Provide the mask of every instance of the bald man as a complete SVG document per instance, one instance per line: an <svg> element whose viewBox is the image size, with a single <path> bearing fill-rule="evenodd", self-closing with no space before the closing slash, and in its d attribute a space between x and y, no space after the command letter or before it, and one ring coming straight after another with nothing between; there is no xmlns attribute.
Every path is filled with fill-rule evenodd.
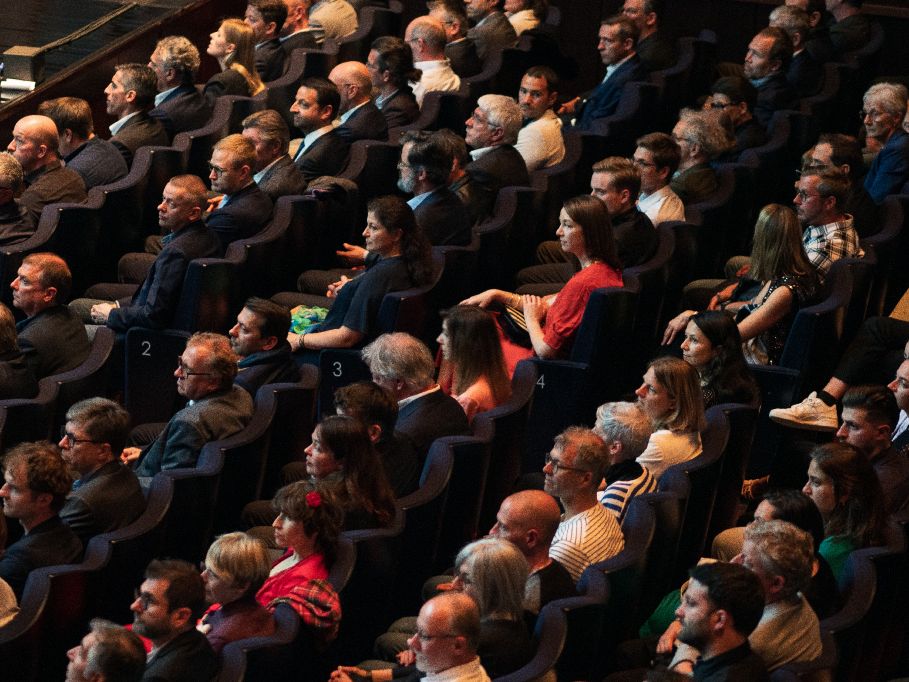
<svg viewBox="0 0 909 682"><path fill-rule="evenodd" d="M86 196L85 183L76 171L66 168L61 161L58 150L59 140L57 128L50 117L38 115L30 115L22 118L15 125L12 139L7 149L19 162L24 173L23 183L25 188L17 201L25 210L25 216L33 228L37 227L44 205L61 202L82 202Z"/></svg>
<svg viewBox="0 0 909 682"><path fill-rule="evenodd" d="M337 132L350 143L360 139L377 140L388 140L388 127L385 117L372 100L372 86L370 73L365 64L355 61L348 61L337 65L329 74L328 78L337 88L340 94L339 118L340 122Z"/></svg>
<svg viewBox="0 0 909 682"><path fill-rule="evenodd" d="M576 595L574 581L565 567L549 555L549 548L560 522L561 511L553 496L539 490L526 490L515 493L503 500L496 516L496 522L490 530L489 535L512 543L519 549L528 561L530 572L525 588L524 609L537 614L541 608L551 601Z"/></svg>
<svg viewBox="0 0 909 682"><path fill-rule="evenodd" d="M415 68L421 72L420 80L409 84L420 107L426 93L432 91L457 91L461 84L460 77L452 70L450 60L445 56L446 38L444 27L439 20L428 16L422 16L413 20L408 26L405 32L405 41L411 48Z"/></svg>

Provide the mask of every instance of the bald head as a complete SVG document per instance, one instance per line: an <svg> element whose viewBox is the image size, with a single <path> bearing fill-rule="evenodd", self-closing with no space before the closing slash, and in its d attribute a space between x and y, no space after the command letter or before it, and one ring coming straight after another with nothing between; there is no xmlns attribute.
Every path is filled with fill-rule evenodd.
<svg viewBox="0 0 909 682"><path fill-rule="evenodd" d="M490 535L511 542L532 562L534 558L547 556L550 544L559 524L561 512L558 505L552 496L540 490L528 490L515 493L503 500L496 517L496 523L490 531Z"/></svg>
<svg viewBox="0 0 909 682"><path fill-rule="evenodd" d="M370 100L372 92L371 74L365 64L355 61L349 61L338 64L329 74L328 78L339 90L341 97L339 113L342 114Z"/></svg>
<svg viewBox="0 0 909 682"><path fill-rule="evenodd" d="M415 654L417 669L427 674L436 674L467 663L474 659L479 642L480 626L479 609L474 601L465 592L446 592L427 601L420 610L417 620L417 632L432 639L424 639L416 634L407 641Z"/></svg>
<svg viewBox="0 0 909 682"><path fill-rule="evenodd" d="M41 115L30 115L22 118L16 123L13 132L13 138L8 146L8 150L19 162L23 170L27 174L59 160L57 152L59 141L57 127L51 118Z"/></svg>
<svg viewBox="0 0 909 682"><path fill-rule="evenodd" d="M414 62L440 60L445 58L444 50L446 43L446 36L443 24L437 19L431 16L422 16L413 20L408 26L405 33L405 40L410 46L413 52Z"/></svg>

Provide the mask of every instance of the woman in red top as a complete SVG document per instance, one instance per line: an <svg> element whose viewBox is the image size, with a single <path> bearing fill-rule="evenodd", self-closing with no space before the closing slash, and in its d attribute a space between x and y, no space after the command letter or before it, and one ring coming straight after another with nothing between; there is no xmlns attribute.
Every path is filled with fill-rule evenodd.
<svg viewBox="0 0 909 682"><path fill-rule="evenodd" d="M594 290L603 287L621 287L623 282L609 215L605 205L601 200L589 195L583 195L565 201L559 218L560 224L556 231L562 250L577 257L582 269L574 275L559 293L544 297L518 294L492 289L466 299L462 304L477 305L484 308L494 304L511 307L511 317L523 319L529 339L528 345L517 342L502 334L502 345L509 371L512 375L517 362L535 355L545 359L563 358L569 354L589 297Z"/></svg>

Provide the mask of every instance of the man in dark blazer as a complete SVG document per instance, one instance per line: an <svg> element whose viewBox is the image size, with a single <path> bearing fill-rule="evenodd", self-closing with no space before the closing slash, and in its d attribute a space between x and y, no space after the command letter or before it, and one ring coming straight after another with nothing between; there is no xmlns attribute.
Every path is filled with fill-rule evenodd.
<svg viewBox="0 0 909 682"><path fill-rule="evenodd" d="M202 128L208 123L212 114L211 108L204 96L195 88L195 77L200 64L198 49L184 36L168 36L158 42L148 64L156 75L158 95L154 98L155 108L149 112L151 116L160 120L171 138L178 133Z"/></svg>
<svg viewBox="0 0 909 682"><path fill-rule="evenodd" d="M255 148L256 160L253 178L257 186L275 202L279 197L289 195L300 195L306 190L307 182L288 154L289 140L289 133L287 125L282 116L276 111L270 109L251 114L242 121L242 135L251 141Z"/></svg>
<svg viewBox="0 0 909 682"><path fill-rule="evenodd" d="M480 98L471 118L467 119L465 140L468 146L473 148L470 154L473 160L464 168L474 181L482 217L491 215L500 189L509 186L526 186L530 184L527 168L523 158L513 145L516 141L522 124L521 108L512 98L501 95L485 95Z"/></svg>
<svg viewBox="0 0 909 682"><path fill-rule="evenodd" d="M84 545L95 535L120 529L135 521L145 509L146 501L135 473L119 461L119 456L125 446L130 426L130 414L115 401L97 397L75 403L67 412L64 433L59 443L63 459L78 477L60 512L60 517L80 538Z"/></svg>
<svg viewBox="0 0 909 682"><path fill-rule="evenodd" d="M622 14L634 23L638 29L639 35L636 45L636 51L644 67L648 72L657 71L669 68L675 65L677 61L677 53L675 44L660 29L660 18L664 11L664 0L624 0Z"/></svg>
<svg viewBox="0 0 909 682"><path fill-rule="evenodd" d="M489 55L508 47L513 47L517 42L517 34L508 19L500 9L500 0L466 0L465 9L468 17L475 25L467 31L467 35L475 44L479 58L485 61Z"/></svg>
<svg viewBox="0 0 909 682"><path fill-rule="evenodd" d="M786 78L786 72L792 59L793 45L787 33L780 28L768 27L756 34L749 44L744 61L743 70L744 76L749 79L758 91L757 101L754 108L754 117L762 126L767 127L774 112L786 109L798 109L798 94Z"/></svg>
<svg viewBox="0 0 909 682"><path fill-rule="evenodd" d="M229 331L231 349L238 357L238 373L233 383L248 391L253 398L261 386L272 383L300 381L299 369L294 360L286 336L291 323L290 313L288 309L269 300L253 297L247 300L237 317L237 322Z"/></svg>
<svg viewBox="0 0 909 682"><path fill-rule="evenodd" d="M598 48L603 63L607 68L605 77L596 88L585 95L565 103L556 113L571 117L576 128L582 130L590 130L593 126L594 122L614 114L618 107L624 87L629 82L647 80L647 72L636 53L636 46L639 33L636 25L624 16L617 15L603 21L600 26Z"/></svg>
<svg viewBox="0 0 909 682"><path fill-rule="evenodd" d="M446 36L445 56L449 59L452 70L463 79L482 72L483 63L478 54L474 41L465 35L469 26L466 14L460 10L445 3L440 2L432 5L428 16L438 19L444 27Z"/></svg>
<svg viewBox="0 0 909 682"><path fill-rule="evenodd" d="M303 174L307 182L321 176L337 176L346 165L349 154L349 144L332 125L340 106L340 94L334 84L324 78L305 78L296 94L296 99L290 110L294 115L294 125L305 135L294 156L294 162Z"/></svg>
<svg viewBox="0 0 909 682"><path fill-rule="evenodd" d="M365 64L355 61L348 61L337 65L329 74L328 78L337 88L340 95L339 116L340 124L336 131L349 143L363 139L384 141L388 139L388 127L385 117L372 100L372 87L369 69Z"/></svg>
<svg viewBox="0 0 909 682"><path fill-rule="evenodd" d="M163 124L158 120L150 116L149 111L154 102L156 87L156 75L148 66L135 63L118 65L109 85L105 89L107 114L117 119L109 128L111 133L110 142L118 148L128 167L132 163L135 153L141 146L166 145L170 144L170 138Z"/></svg>
<svg viewBox="0 0 909 682"><path fill-rule="evenodd" d="M78 562L83 550L81 540L60 520L59 513L73 480L55 446L46 442L22 443L8 452L3 461L5 483L0 490L4 515L8 518L17 519L25 532L23 537L8 547L0 559L0 578L6 581L20 600L29 572L40 567Z"/></svg>
<svg viewBox="0 0 909 682"><path fill-rule="evenodd" d="M298 48L318 49L321 38L321 28L309 25L309 12L313 0L281 0L286 4L287 14L281 32L281 46L285 53L285 67L292 52Z"/></svg>
<svg viewBox="0 0 909 682"><path fill-rule="evenodd" d="M252 28L255 45L255 67L261 79L265 82L274 81L284 73L285 53L280 40L280 33L287 17L287 7L283 0L249 0L245 12L244 21Z"/></svg>
<svg viewBox="0 0 909 682"><path fill-rule="evenodd" d="M91 348L83 323L75 313L63 303L69 295L72 284L72 275L65 261L57 255L49 253L37 253L26 256L17 272L17 277L11 282L13 305L24 313L27 317L16 324L19 345L37 379L71 370L83 363L88 356Z"/></svg>
<svg viewBox="0 0 909 682"><path fill-rule="evenodd" d="M805 47L811 30L809 14L798 7L787 5L781 5L770 13L769 26L783 29L789 37L793 46L793 56L786 73L786 78L802 98L811 96L817 93L823 83L823 64L815 59Z"/></svg>
<svg viewBox="0 0 909 682"><path fill-rule="evenodd" d="M681 112L679 120L673 129L672 136L680 148L680 164L670 183L671 188L687 206L701 202L715 192L719 182L715 171L710 163L726 150L727 136L716 118L709 112L685 109Z"/></svg>
<svg viewBox="0 0 909 682"><path fill-rule="evenodd" d="M370 370L374 382L392 394L398 402L399 409L395 431L411 440L421 458L425 458L433 441L444 436L465 435L470 432L465 412L456 400L443 392L434 379L435 364L428 348L422 342L406 333L397 332L382 335L363 349L362 358Z"/></svg>

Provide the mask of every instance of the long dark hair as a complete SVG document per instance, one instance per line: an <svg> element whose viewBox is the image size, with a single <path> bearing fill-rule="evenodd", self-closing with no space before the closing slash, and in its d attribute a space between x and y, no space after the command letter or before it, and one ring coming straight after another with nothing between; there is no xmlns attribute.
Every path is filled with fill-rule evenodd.
<svg viewBox="0 0 909 682"><path fill-rule="evenodd" d="M413 286L421 286L430 282L433 274L433 264L431 246L423 231L417 223L411 208L404 200L396 196L388 195L375 198L369 202L367 209L387 231L402 231L401 248L401 255L410 276Z"/></svg>
<svg viewBox="0 0 909 682"><path fill-rule="evenodd" d="M462 393L484 376L489 383L497 404L505 401L511 396L511 384L507 370L496 324L491 313L477 306L460 305L442 312L443 323L447 332L452 362L454 366L454 380L453 391L457 394Z"/></svg>
<svg viewBox="0 0 909 682"><path fill-rule="evenodd" d="M756 402L758 391L757 385L743 356L741 336L737 325L731 316L721 311L703 311L691 317L689 321L694 323L712 345L715 355L701 375L702 383L708 386L716 393L717 403L740 400L748 404Z"/></svg>
<svg viewBox="0 0 909 682"><path fill-rule="evenodd" d="M584 236L585 248L588 257L598 259L617 270L621 270L621 263L618 256L613 234L611 222L608 211L604 202L590 195L581 195L564 201L563 208L570 218L581 227Z"/></svg>

